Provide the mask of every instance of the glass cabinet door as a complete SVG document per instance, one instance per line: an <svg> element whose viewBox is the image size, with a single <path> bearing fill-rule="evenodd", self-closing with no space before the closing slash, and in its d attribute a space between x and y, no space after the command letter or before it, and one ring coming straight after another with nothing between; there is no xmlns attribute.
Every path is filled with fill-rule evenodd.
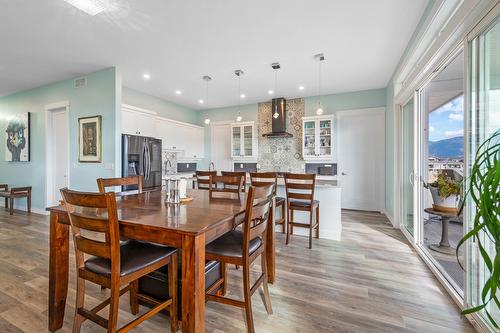
<svg viewBox="0 0 500 333"><path fill-rule="evenodd" d="M243 126L243 155L246 156L252 156L253 154L252 144L253 138L253 126L251 125L247 125Z"/></svg>
<svg viewBox="0 0 500 333"><path fill-rule="evenodd" d="M316 123L315 119L310 121L305 121L304 124L304 139L303 148L304 146L303 155L306 156L315 156L316 154Z"/></svg>
<svg viewBox="0 0 500 333"><path fill-rule="evenodd" d="M332 155L332 141L331 143L332 135L332 121L330 120L320 120L319 123L319 150L320 148L319 154L323 156L328 156Z"/></svg>
<svg viewBox="0 0 500 333"><path fill-rule="evenodd" d="M240 156L242 155L241 148L241 127L233 127L232 130L232 156Z"/></svg>

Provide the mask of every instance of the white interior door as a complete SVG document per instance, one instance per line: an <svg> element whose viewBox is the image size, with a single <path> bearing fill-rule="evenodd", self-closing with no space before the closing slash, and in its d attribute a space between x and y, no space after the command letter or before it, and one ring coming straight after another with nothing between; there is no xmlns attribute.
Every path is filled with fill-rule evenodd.
<svg viewBox="0 0 500 333"><path fill-rule="evenodd" d="M61 198L60 189L65 187L69 187L69 172L68 168L69 162L69 155L68 142L69 138L68 131L68 112L66 107L53 110L48 110L47 137L47 168L47 205L56 205Z"/></svg>
<svg viewBox="0 0 500 333"><path fill-rule="evenodd" d="M53 169L54 177L54 190L55 196L54 198L57 202L61 197L59 189L63 188L68 186L68 118L67 110L53 112L54 122L53 134L54 138L53 142L54 154L54 161L56 162Z"/></svg>
<svg viewBox="0 0 500 333"><path fill-rule="evenodd" d="M372 108L374 109L353 110L337 112L338 154L337 158L338 164L338 177L342 191L342 208L373 211L383 211L385 196L385 110L381 108Z"/></svg>
<svg viewBox="0 0 500 333"><path fill-rule="evenodd" d="M211 160L215 165L215 170L227 171L232 171L231 146L231 129L230 124L211 124Z"/></svg>

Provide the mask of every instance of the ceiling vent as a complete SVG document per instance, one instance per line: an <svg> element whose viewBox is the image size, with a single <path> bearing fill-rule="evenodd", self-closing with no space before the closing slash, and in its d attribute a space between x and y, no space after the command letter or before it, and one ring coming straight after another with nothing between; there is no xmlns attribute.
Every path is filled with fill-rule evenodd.
<svg viewBox="0 0 500 333"><path fill-rule="evenodd" d="M87 77L82 77L74 80L74 87L77 88L81 88L86 86L87 84Z"/></svg>

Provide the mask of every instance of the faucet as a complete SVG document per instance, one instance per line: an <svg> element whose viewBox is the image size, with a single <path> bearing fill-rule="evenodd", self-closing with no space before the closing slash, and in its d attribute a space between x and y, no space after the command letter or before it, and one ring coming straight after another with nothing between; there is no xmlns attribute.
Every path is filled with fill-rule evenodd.
<svg viewBox="0 0 500 333"><path fill-rule="evenodd" d="M213 161L211 163L210 161L209 167L209 171L212 171L212 166L215 171L215 165Z"/></svg>

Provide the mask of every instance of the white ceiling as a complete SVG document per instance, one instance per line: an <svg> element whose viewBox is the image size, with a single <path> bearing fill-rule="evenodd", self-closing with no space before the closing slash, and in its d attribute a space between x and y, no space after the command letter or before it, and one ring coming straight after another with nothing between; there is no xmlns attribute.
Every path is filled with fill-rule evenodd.
<svg viewBox="0 0 500 333"><path fill-rule="evenodd" d="M92 17L60 0L2 0L0 14L0 96L113 66L120 67L124 85L189 107L199 109L234 105L238 103L236 69L241 69L246 73L242 78L242 92L247 96L242 103L252 103L269 99L268 90L273 89L274 77L270 64L278 60L282 67L278 76L278 93L288 98L318 95L318 64L313 59L314 54L322 52L327 56L323 66L322 94L380 88L386 86L414 30L428 0L312 0L308 1L288 0L167 0L109 0L115 5L112 11ZM201 78L204 74L212 76L208 104L200 105L197 100L205 98L205 85ZM152 75L147 82L141 77L146 71ZM175 95L176 88L182 90L182 95ZM297 89L299 85L306 87L302 92Z"/></svg>

